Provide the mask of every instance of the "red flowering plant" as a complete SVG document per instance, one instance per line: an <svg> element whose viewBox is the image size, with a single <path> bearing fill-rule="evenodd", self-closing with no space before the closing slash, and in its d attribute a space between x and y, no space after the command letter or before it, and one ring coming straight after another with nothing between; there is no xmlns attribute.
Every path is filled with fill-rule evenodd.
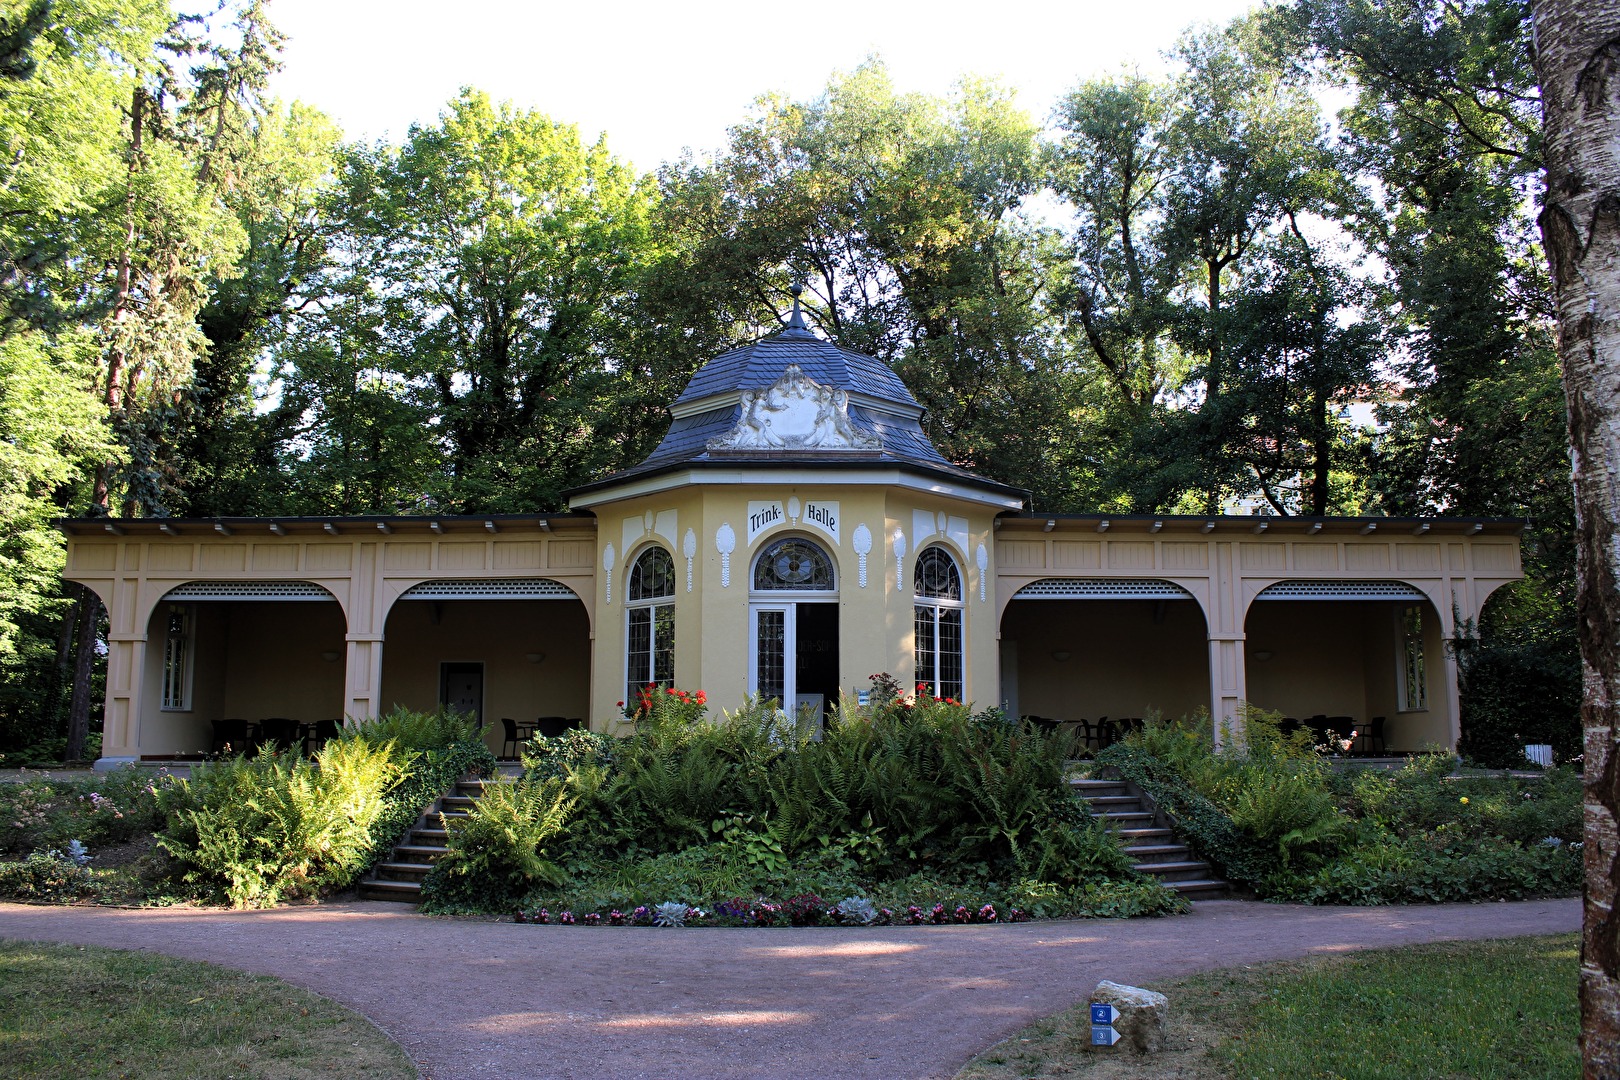
<svg viewBox="0 0 1620 1080"><path fill-rule="evenodd" d="M622 703L625 718L636 726L637 730L670 726L686 727L706 719L708 700L704 690L691 691L668 685L649 684L635 692L632 700Z"/></svg>

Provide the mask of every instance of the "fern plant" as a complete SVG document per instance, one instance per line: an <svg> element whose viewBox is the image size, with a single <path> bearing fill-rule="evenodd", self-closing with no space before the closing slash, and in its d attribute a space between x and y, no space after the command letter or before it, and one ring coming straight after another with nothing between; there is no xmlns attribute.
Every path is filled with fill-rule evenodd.
<svg viewBox="0 0 1620 1080"><path fill-rule="evenodd" d="M444 817L447 852L433 866L424 884L424 896L450 902L503 904L518 900L534 885L560 886L568 881L565 872L549 857L548 846L563 831L576 804L561 778L523 780L510 784L488 785L465 817Z"/></svg>

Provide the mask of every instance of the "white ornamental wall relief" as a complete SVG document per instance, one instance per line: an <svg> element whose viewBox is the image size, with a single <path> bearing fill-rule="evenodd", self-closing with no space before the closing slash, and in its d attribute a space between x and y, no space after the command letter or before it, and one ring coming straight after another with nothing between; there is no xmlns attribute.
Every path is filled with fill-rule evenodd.
<svg viewBox="0 0 1620 1080"><path fill-rule="evenodd" d="M904 559L907 549L907 543L906 536L902 529L896 528L893 534L893 543L897 576L897 588L904 589Z"/></svg>
<svg viewBox="0 0 1620 1080"><path fill-rule="evenodd" d="M611 542L605 546L603 554L603 565L605 573L605 602L610 605L612 601L612 573L615 565L616 557L614 546Z"/></svg>
<svg viewBox="0 0 1620 1080"><path fill-rule="evenodd" d="M720 582L722 588L728 588L730 583L730 558L736 547L736 535L730 523L723 523L717 530L715 540L716 549L721 558L721 575Z"/></svg>
<svg viewBox="0 0 1620 1080"><path fill-rule="evenodd" d="M682 552L686 560L686 590L689 594L693 589L693 569L695 556L697 548L697 537L695 531L689 527L683 538Z"/></svg>
<svg viewBox="0 0 1620 1080"><path fill-rule="evenodd" d="M707 441L708 450L880 450L883 444L876 435L853 427L848 414L849 397L846 391L814 382L796 365L789 364L775 383L766 388L741 391L738 422L731 432Z"/></svg>
<svg viewBox="0 0 1620 1080"><path fill-rule="evenodd" d="M976 562L979 573L979 598L982 603L986 602L986 576L988 564L988 552L985 544L981 542L977 545L976 556Z"/></svg>
<svg viewBox="0 0 1620 1080"><path fill-rule="evenodd" d="M866 524L862 523L857 525L852 535L852 546L858 557L858 586L863 589L867 587L868 575L867 558L872 548L872 536L870 530Z"/></svg>

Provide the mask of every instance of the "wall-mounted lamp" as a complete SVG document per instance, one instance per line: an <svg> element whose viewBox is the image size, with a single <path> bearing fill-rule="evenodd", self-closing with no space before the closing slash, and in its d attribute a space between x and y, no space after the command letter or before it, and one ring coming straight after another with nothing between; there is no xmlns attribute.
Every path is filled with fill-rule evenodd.
<svg viewBox="0 0 1620 1080"><path fill-rule="evenodd" d="M1053 660L1061 663L1069 661L1073 654L1067 650L1055 650L1050 653Z"/></svg>
<svg viewBox="0 0 1620 1080"><path fill-rule="evenodd" d="M335 650L326 650L321 653L322 659L327 662L335 662L340 659L340 653Z"/></svg>
<svg viewBox="0 0 1620 1080"><path fill-rule="evenodd" d="M524 658L527 663L534 665L541 663L545 659L546 653L536 651L530 652L524 654Z"/></svg>

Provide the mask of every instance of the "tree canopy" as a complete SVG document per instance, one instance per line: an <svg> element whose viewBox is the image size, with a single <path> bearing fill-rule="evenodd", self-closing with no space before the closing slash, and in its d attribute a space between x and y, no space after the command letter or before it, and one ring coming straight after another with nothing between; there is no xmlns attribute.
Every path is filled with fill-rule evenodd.
<svg viewBox="0 0 1620 1080"><path fill-rule="evenodd" d="M1572 643L1572 528L1550 292L1533 220L1540 104L1524 6L1511 0L1302 0L1184 35L1162 79L1133 72L1080 81L1057 102L1022 102L997 82L967 78L941 97L903 92L879 59L836 74L809 100L761 96L720 146L641 174L564 119L468 88L397 142L351 143L315 105L273 101L267 90L285 44L264 0L230 0L219 13L178 15L164 0L0 0L0 666L0 749L54 736L90 712L89 667L70 676L73 654L94 666L96 604L61 585L60 515L194 515L546 511L563 509L566 490L638 461L664 434L667 406L703 360L782 323L796 282L821 333L890 364L927 408L926 430L949 460L1029 491L1040 509L1118 512L1445 513L1531 517L1530 580L1498 604L1492 634ZM1319 104L1330 90L1350 103L1333 116Z"/></svg>

